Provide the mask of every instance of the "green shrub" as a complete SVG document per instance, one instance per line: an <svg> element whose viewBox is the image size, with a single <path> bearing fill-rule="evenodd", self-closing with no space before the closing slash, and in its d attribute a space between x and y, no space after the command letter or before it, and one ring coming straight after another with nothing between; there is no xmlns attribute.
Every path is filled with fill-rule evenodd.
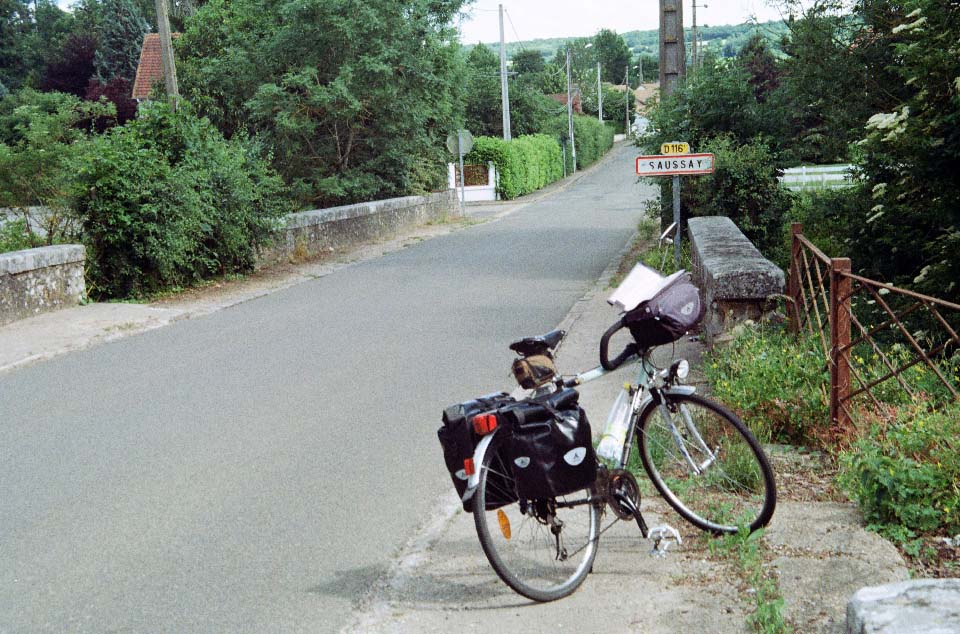
<svg viewBox="0 0 960 634"><path fill-rule="evenodd" d="M849 493L860 505L866 521L885 533L902 537L906 531L957 533L960 528L960 405L955 403L937 412L927 412L925 406L908 406L900 409L896 421L888 425L874 425L868 436L854 443L852 447L841 455L841 481Z"/></svg>
<svg viewBox="0 0 960 634"><path fill-rule="evenodd" d="M77 161L77 182L71 203L83 223L84 240L88 248L88 274L93 297L132 297L186 285L211 276L246 270L253 266L257 247L269 238L279 216L289 210L282 183L257 153L255 146L238 137L226 142L208 120L197 118L185 102L174 113L168 105L155 102L141 106L140 117L93 140Z"/></svg>
<svg viewBox="0 0 960 634"><path fill-rule="evenodd" d="M562 177L562 160L560 148L556 140L546 135L529 135L515 138L509 141L494 137L477 137L474 141L474 147L465 158L465 162L484 164L490 161L496 166L499 177L498 192L503 199L511 199L537 190Z"/></svg>
<svg viewBox="0 0 960 634"><path fill-rule="evenodd" d="M28 231L26 219L12 220L0 225L0 253L3 253L27 249L41 246L44 242L37 235Z"/></svg>
<svg viewBox="0 0 960 634"><path fill-rule="evenodd" d="M703 365L705 374L716 398L735 411L762 440L803 444L816 441L829 424L829 410L824 388L829 382L818 341L810 338L798 340L791 334L774 327L753 327L746 325L737 329L733 339L726 345L716 348Z"/></svg>
<svg viewBox="0 0 960 634"><path fill-rule="evenodd" d="M791 195L779 185L775 156L767 145L760 139L740 146L732 136L726 135L713 138L706 142L700 151L715 154L715 171L711 174L685 179L682 186L682 209L691 216L705 216L720 215L730 217L759 250L766 253L781 246L784 220L790 207ZM670 186L668 181L663 190L670 192Z"/></svg>

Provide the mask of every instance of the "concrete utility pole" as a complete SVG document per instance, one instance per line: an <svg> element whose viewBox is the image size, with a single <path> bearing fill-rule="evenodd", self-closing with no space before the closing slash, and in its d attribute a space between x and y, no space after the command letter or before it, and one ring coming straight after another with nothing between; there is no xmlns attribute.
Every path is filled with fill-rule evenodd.
<svg viewBox="0 0 960 634"><path fill-rule="evenodd" d="M685 50L681 0L660 0L660 26L659 41L660 63L660 91L663 96L670 96L685 75Z"/></svg>
<svg viewBox="0 0 960 634"><path fill-rule="evenodd" d="M500 66L501 82L503 125L503 138L507 141L511 141L511 125L509 105L509 96L508 81L506 69L506 60L504 30L504 12L503 5L499 4L499 11L500 43Z"/></svg>
<svg viewBox="0 0 960 634"><path fill-rule="evenodd" d="M573 111L572 85L571 68L571 56L570 45L568 42L566 53L566 68L567 90L568 137L571 147L572 163L573 161L572 172L576 173L576 151L574 134Z"/></svg>
<svg viewBox="0 0 960 634"><path fill-rule="evenodd" d="M599 60L597 63L597 74L598 96L598 119L602 124L603 120L603 99L602 95L601 74L601 64Z"/></svg>
<svg viewBox="0 0 960 634"><path fill-rule="evenodd" d="M176 108L176 103L179 97L176 73L172 47L172 38L170 30L167 0L155 0L161 51L161 59L165 82L165 87L168 98L173 98L173 107Z"/></svg>
<svg viewBox="0 0 960 634"><path fill-rule="evenodd" d="M630 92L629 83L629 62L626 67L625 74L625 133L627 136L631 136L629 109L629 90Z"/></svg>
<svg viewBox="0 0 960 634"><path fill-rule="evenodd" d="M695 68L700 68L701 54L703 46L702 41L702 35L698 33L697 22L696 18L697 0L692 0L692 63ZM698 5L702 8L708 8L708 4L704 4Z"/></svg>

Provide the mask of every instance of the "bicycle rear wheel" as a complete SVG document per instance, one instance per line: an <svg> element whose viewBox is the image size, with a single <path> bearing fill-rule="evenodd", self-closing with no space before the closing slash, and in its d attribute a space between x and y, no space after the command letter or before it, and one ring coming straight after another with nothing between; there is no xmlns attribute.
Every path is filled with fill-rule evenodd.
<svg viewBox="0 0 960 634"><path fill-rule="evenodd" d="M721 406L698 395L675 395L664 395L666 402L662 407L652 402L641 412L636 437L644 467L653 483L664 499L682 516L700 529L718 533L732 533L745 524L752 531L766 525L773 514L776 502L776 490L772 469L756 438L736 416Z"/></svg>
<svg viewBox="0 0 960 634"><path fill-rule="evenodd" d="M600 502L590 488L554 499L516 502L487 511L487 501L516 495L504 495L503 488L516 490L512 469L503 455L492 449L486 453L480 469L479 485L474 498L474 517L480 543L491 565L499 577L516 592L535 601L545 602L563 598L576 590L590 571L597 552L600 518Z"/></svg>

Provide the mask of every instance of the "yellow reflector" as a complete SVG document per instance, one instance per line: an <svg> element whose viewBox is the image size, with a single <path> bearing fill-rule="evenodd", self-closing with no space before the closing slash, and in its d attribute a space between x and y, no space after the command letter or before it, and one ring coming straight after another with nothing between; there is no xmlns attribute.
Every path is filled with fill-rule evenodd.
<svg viewBox="0 0 960 634"><path fill-rule="evenodd" d="M502 509L497 511L497 516L500 528L504 538L508 540L511 539L511 528L509 519Z"/></svg>

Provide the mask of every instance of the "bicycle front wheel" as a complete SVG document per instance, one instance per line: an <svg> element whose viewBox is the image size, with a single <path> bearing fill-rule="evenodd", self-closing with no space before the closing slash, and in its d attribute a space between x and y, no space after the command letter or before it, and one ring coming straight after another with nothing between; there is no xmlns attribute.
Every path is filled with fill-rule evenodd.
<svg viewBox="0 0 960 634"><path fill-rule="evenodd" d="M571 594L580 586L591 569L597 552L600 518L600 502L591 487L566 496L542 500L521 500L496 508L488 508L496 505L498 500L516 499L516 483L509 461L500 451L487 451L480 469L479 485L474 498L474 517L479 540L489 562L499 577L516 592L532 600L542 602L557 600Z"/></svg>
<svg viewBox="0 0 960 634"><path fill-rule="evenodd" d="M746 426L732 413L723 407L696 394L686 395L664 394L665 402L662 406L652 402L641 412L636 437L644 467L661 496L682 516L700 529L717 533L734 533L741 526L748 526L751 531L766 526L773 514L776 502L776 492L773 472L759 443Z"/></svg>

